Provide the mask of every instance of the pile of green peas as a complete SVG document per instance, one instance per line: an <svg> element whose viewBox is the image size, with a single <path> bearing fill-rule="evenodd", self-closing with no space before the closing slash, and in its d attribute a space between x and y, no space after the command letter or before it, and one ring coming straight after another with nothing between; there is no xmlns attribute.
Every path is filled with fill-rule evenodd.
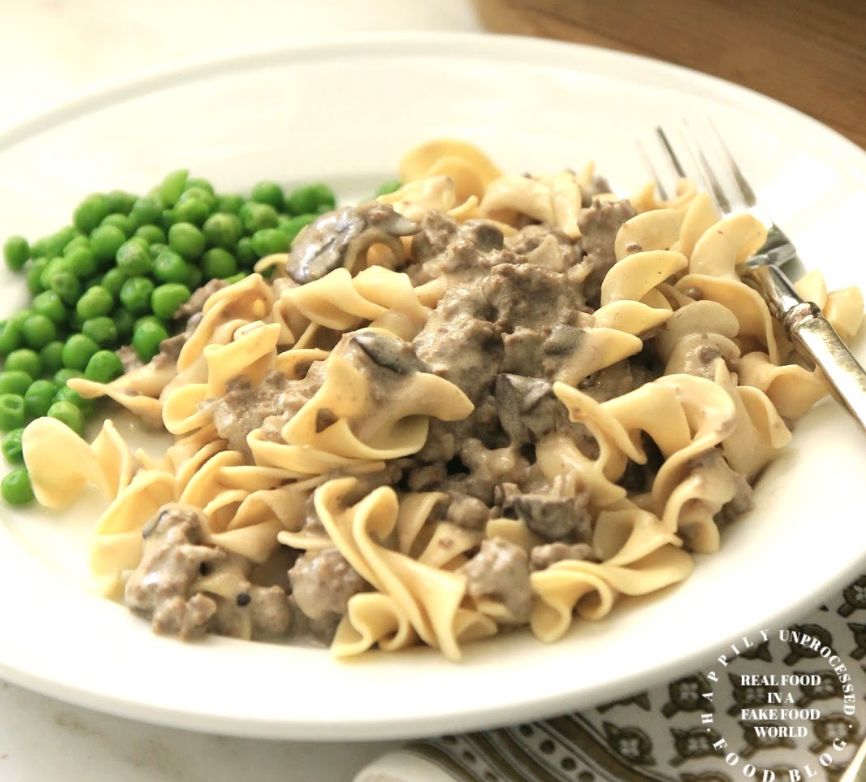
<svg viewBox="0 0 866 782"><path fill-rule="evenodd" d="M23 461L21 441L24 426L38 416L54 417L81 435L96 409L95 401L85 399L66 385L69 379L79 377L108 383L124 372L117 348L130 344L142 362L150 361L173 330L172 317L202 283L217 278L233 282L245 277L261 257L288 250L296 235L316 216L335 207L335 194L324 184L309 184L287 192L273 181L256 183L249 196L217 193L208 180L190 177L187 169L170 172L149 194L140 197L120 190L88 195L74 210L71 224L30 244L23 236L12 236L3 244L7 267L24 275L32 300L27 308L0 322L0 354L6 361L0 376L0 431L5 432L0 449L12 468L0 482L0 493L8 504L25 505L33 500L32 486ZM379 191L393 189L390 182Z"/></svg>

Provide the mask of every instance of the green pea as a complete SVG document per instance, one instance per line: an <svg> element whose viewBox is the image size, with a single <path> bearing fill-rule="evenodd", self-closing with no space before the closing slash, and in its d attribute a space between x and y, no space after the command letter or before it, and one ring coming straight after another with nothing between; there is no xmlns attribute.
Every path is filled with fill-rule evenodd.
<svg viewBox="0 0 866 782"><path fill-rule="evenodd" d="M88 237L82 235L76 237L65 246L63 250L63 255L68 256L80 249L83 248L90 250L90 242Z"/></svg>
<svg viewBox="0 0 866 782"><path fill-rule="evenodd" d="M196 185L191 186L188 184L175 206L179 206L189 200L195 200L200 201L207 205L209 213L215 209L217 205L217 199L212 189Z"/></svg>
<svg viewBox="0 0 866 782"><path fill-rule="evenodd" d="M151 259L147 243L142 238L132 238L121 245L118 250L116 256L118 268L129 276L145 275L151 271Z"/></svg>
<svg viewBox="0 0 866 782"><path fill-rule="evenodd" d="M200 268L191 265L188 269L188 275L186 283L187 287L191 290L195 290L202 284L203 275Z"/></svg>
<svg viewBox="0 0 866 782"><path fill-rule="evenodd" d="M0 393L14 394L23 396L33 382L32 376L20 370L5 370L0 373Z"/></svg>
<svg viewBox="0 0 866 782"><path fill-rule="evenodd" d="M252 237L252 244L253 248L258 255L262 257L276 253L284 253L289 249L290 241L286 234L276 228L258 230Z"/></svg>
<svg viewBox="0 0 866 782"><path fill-rule="evenodd" d="M169 207L173 207L182 194L188 178L188 170L182 169L168 173L158 187L158 195L163 204Z"/></svg>
<svg viewBox="0 0 866 782"><path fill-rule="evenodd" d="M34 297L32 304L32 308L35 313L48 317L55 325L64 325L68 316L67 310L59 296L52 291L43 291Z"/></svg>
<svg viewBox="0 0 866 782"><path fill-rule="evenodd" d="M92 355L97 352L99 348L98 344L92 339L82 334L74 334L68 338L63 348L62 355L63 364L65 368L73 369L83 371Z"/></svg>
<svg viewBox="0 0 866 782"><path fill-rule="evenodd" d="M184 186L185 191L196 189L204 191L212 196L216 193L212 184L206 179L198 177L189 177Z"/></svg>
<svg viewBox="0 0 866 782"><path fill-rule="evenodd" d="M151 296L151 307L155 315L161 318L168 319L172 318L179 307L184 303L189 300L191 293L189 289L184 285L177 283L166 283L155 288Z"/></svg>
<svg viewBox="0 0 866 782"><path fill-rule="evenodd" d="M163 210L158 224L167 232L177 221L173 210L169 209Z"/></svg>
<svg viewBox="0 0 866 782"><path fill-rule="evenodd" d="M95 318L109 314L112 310L114 305L114 301L110 292L104 287L100 285L96 285L86 291L78 301L76 305L76 310L79 316L83 319Z"/></svg>
<svg viewBox="0 0 866 782"><path fill-rule="evenodd" d="M22 342L22 338L19 324L11 320L0 321L0 355L6 356L20 347Z"/></svg>
<svg viewBox="0 0 866 782"><path fill-rule="evenodd" d="M168 232L168 240L170 248L187 260L198 258L204 250L205 244L205 237L199 228L187 222L178 222L171 226Z"/></svg>
<svg viewBox="0 0 866 782"><path fill-rule="evenodd" d="M154 285L152 281L145 277L137 276L126 280L121 288L119 296L121 302L126 309L133 314L143 314L149 311L150 307L150 299L154 289Z"/></svg>
<svg viewBox="0 0 866 782"><path fill-rule="evenodd" d="M133 347L141 360L148 363L157 353L161 342L169 336L165 329L154 323L150 322L140 324L134 332L132 340Z"/></svg>
<svg viewBox="0 0 866 782"><path fill-rule="evenodd" d="M47 412L48 416L56 419L68 426L77 434L82 435L84 430L84 416L79 408L69 401L62 400L53 403Z"/></svg>
<svg viewBox="0 0 866 782"><path fill-rule="evenodd" d="M27 287L31 295L35 295L44 289L41 283L41 276L49 262L47 258L41 257L30 261L25 269L25 277Z"/></svg>
<svg viewBox="0 0 866 782"><path fill-rule="evenodd" d="M84 234L76 227L71 225L61 228L49 237L50 247L53 255L61 254L67 245Z"/></svg>
<svg viewBox="0 0 866 782"><path fill-rule="evenodd" d="M166 321L154 315L147 315L138 318L134 321L133 328L133 332L137 330L142 325L146 323L154 324L160 328L168 331L168 326Z"/></svg>
<svg viewBox="0 0 866 782"><path fill-rule="evenodd" d="M216 278L226 278L237 272L237 263L233 255L224 249L218 248L212 248L205 253L202 259L201 268L204 275L207 279Z"/></svg>
<svg viewBox="0 0 866 782"><path fill-rule="evenodd" d="M106 195L109 211L111 213L116 213L125 215L129 214L136 200L136 195L120 190L113 190Z"/></svg>
<svg viewBox="0 0 866 782"><path fill-rule="evenodd" d="M240 195L234 194L225 194L218 197L216 210L217 212L226 213L237 214L244 203L244 199Z"/></svg>
<svg viewBox="0 0 866 782"><path fill-rule="evenodd" d="M26 505L32 502L34 498L34 494L28 472L24 467L16 467L7 474L0 482L0 492L5 500L9 505L18 506Z"/></svg>
<svg viewBox="0 0 866 782"><path fill-rule="evenodd" d="M34 350L26 348L21 348L10 352L7 356L5 364L5 370L10 371L19 370L27 374L32 378L39 378L42 374L42 368L39 356Z"/></svg>
<svg viewBox="0 0 866 782"><path fill-rule="evenodd" d="M140 226L136 231L134 236L147 242L152 250L154 244L164 244L166 240L166 234L158 225L146 224Z"/></svg>
<svg viewBox="0 0 866 782"><path fill-rule="evenodd" d="M123 344L128 342L133 332L134 316L126 310L120 309L114 313L113 319L117 334L117 338L118 342Z"/></svg>
<svg viewBox="0 0 866 782"><path fill-rule="evenodd" d="M99 225L90 235L91 250L98 263L105 263L113 261L119 248L125 242L126 237L123 231L115 225Z"/></svg>
<svg viewBox="0 0 866 782"><path fill-rule="evenodd" d="M56 371L53 376L53 379L58 388L65 386L67 382L71 379L83 377L83 372L76 370L67 368L63 368Z"/></svg>
<svg viewBox="0 0 866 782"><path fill-rule="evenodd" d="M24 266L30 256L30 248L26 238L16 235L8 238L4 244L4 256L7 266L14 271L20 271Z"/></svg>
<svg viewBox="0 0 866 782"><path fill-rule="evenodd" d="M150 244L149 249L150 254L152 259L155 260L159 255L162 252L169 249L167 244L162 242L155 242Z"/></svg>
<svg viewBox="0 0 866 782"><path fill-rule="evenodd" d="M105 195L96 193L88 196L76 207L73 216L73 222L78 229L85 233L91 233L111 211L109 201Z"/></svg>
<svg viewBox="0 0 866 782"><path fill-rule="evenodd" d="M24 395L24 400L25 412L29 418L38 418L46 415L51 405L53 404L55 395L58 389L55 383L50 380L45 379L41 379L33 382Z"/></svg>
<svg viewBox="0 0 866 782"><path fill-rule="evenodd" d="M316 215L310 214L304 214L289 219L282 229L288 238L291 244L305 226L312 222L316 219Z"/></svg>
<svg viewBox="0 0 866 782"><path fill-rule="evenodd" d="M119 296L122 286L128 278L125 272L115 267L106 271L101 280L101 286L116 300Z"/></svg>
<svg viewBox="0 0 866 782"><path fill-rule="evenodd" d="M45 236L41 237L31 244L31 256L35 258L36 257L46 256L49 254L48 250L50 242L50 237Z"/></svg>
<svg viewBox="0 0 866 782"><path fill-rule="evenodd" d="M71 261L68 257L59 256L51 259L45 267L42 273L41 282L43 289L48 289L54 275L63 272L73 273Z"/></svg>
<svg viewBox="0 0 866 782"><path fill-rule="evenodd" d="M246 275L242 272L240 272L227 278L224 280L231 285L239 282L244 279Z"/></svg>
<svg viewBox="0 0 866 782"><path fill-rule="evenodd" d="M403 185L399 180L389 180L382 183L375 191L375 196L387 195L396 191Z"/></svg>
<svg viewBox="0 0 866 782"><path fill-rule="evenodd" d="M52 373L62 368L62 356L63 342L56 340L44 346L39 352L38 356L43 370L47 373Z"/></svg>
<svg viewBox="0 0 866 782"><path fill-rule="evenodd" d="M334 208L337 203L333 191L326 185L317 183L299 187L292 191L287 199L287 210L294 215L299 215L317 212L320 207Z"/></svg>
<svg viewBox="0 0 866 782"><path fill-rule="evenodd" d="M98 265L93 253L89 247L79 247L65 256L69 262L70 270L80 279L85 278L95 273L98 269Z"/></svg>
<svg viewBox="0 0 866 782"><path fill-rule="evenodd" d="M235 252L236 258L240 266L245 269L251 269L259 258L253 247L251 238L247 237L243 237L238 243Z"/></svg>
<svg viewBox="0 0 866 782"><path fill-rule="evenodd" d="M123 374L123 366L121 360L114 351L106 350L100 350L91 357L85 370L85 377L96 382L107 383L113 380Z"/></svg>
<svg viewBox="0 0 866 782"><path fill-rule="evenodd" d="M134 225L138 227L156 224L160 220L164 206L161 200L156 197L144 197L138 198L133 205L129 215Z"/></svg>
<svg viewBox="0 0 866 782"><path fill-rule="evenodd" d="M243 232L243 227L239 218L233 214L217 213L210 216L203 225L203 233L209 246L222 248L230 250L234 248Z"/></svg>
<svg viewBox="0 0 866 782"><path fill-rule="evenodd" d="M118 340L118 331L115 322L112 318L105 316L96 316L88 319L84 321L81 328L81 332L102 347L116 347Z"/></svg>
<svg viewBox="0 0 866 782"><path fill-rule="evenodd" d="M278 223L278 216L274 208L269 205L248 201L241 208L239 212L239 216L246 231L252 233L265 228L274 228Z"/></svg>
<svg viewBox="0 0 866 782"><path fill-rule="evenodd" d="M133 220L128 215L118 214L111 214L100 223L100 227L111 226L117 227L123 234L125 238L131 237L137 227Z"/></svg>
<svg viewBox="0 0 866 782"><path fill-rule="evenodd" d="M283 211L285 208L285 198L282 188L276 183L269 181L263 181L254 185L251 194L251 199L256 202L271 205L276 211Z"/></svg>
<svg viewBox="0 0 866 782"><path fill-rule="evenodd" d="M25 420L24 400L21 395L9 393L4 393L0 395L0 431L7 432L24 426Z"/></svg>
<svg viewBox="0 0 866 782"><path fill-rule="evenodd" d="M85 418L89 417L95 412L96 406L96 400L86 398L65 384L59 387L54 397L54 403L61 402L68 402L74 405L81 411Z"/></svg>
<svg viewBox="0 0 866 782"><path fill-rule="evenodd" d="M81 317L75 308L71 308L67 322L69 327L74 332L80 331L85 319Z"/></svg>
<svg viewBox="0 0 866 782"><path fill-rule="evenodd" d="M20 465L24 463L22 442L23 428L20 428L9 431L4 437L2 443L2 452L8 463L14 465Z"/></svg>
<svg viewBox="0 0 866 782"><path fill-rule="evenodd" d="M44 315L37 313L26 319L22 325L21 332L25 343L31 348L38 350L56 339L57 335L57 328L54 322Z"/></svg>
<svg viewBox="0 0 866 782"><path fill-rule="evenodd" d="M65 304L70 306L74 305L81 293L81 284L77 277L70 271L62 271L52 274L49 287L52 291L56 293Z"/></svg>
<svg viewBox="0 0 866 782"><path fill-rule="evenodd" d="M35 313L33 309L28 307L17 312L10 316L9 320L15 323L20 328L25 320Z"/></svg>
<svg viewBox="0 0 866 782"><path fill-rule="evenodd" d="M155 277L160 281L166 283L172 282L179 283L186 282L188 274L188 265L179 254L168 248L158 254L153 262L153 272Z"/></svg>
<svg viewBox="0 0 866 782"><path fill-rule="evenodd" d="M194 198L190 198L179 202L174 209L174 217L177 222L182 223L189 223L200 227L207 219L210 214L210 210L206 202L200 199Z"/></svg>

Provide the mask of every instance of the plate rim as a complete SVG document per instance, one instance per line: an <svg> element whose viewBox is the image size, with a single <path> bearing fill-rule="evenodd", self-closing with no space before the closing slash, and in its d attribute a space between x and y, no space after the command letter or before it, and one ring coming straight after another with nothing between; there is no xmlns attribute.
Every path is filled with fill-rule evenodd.
<svg viewBox="0 0 866 782"><path fill-rule="evenodd" d="M250 47L187 59L171 65L146 69L131 76L105 80L48 107L13 119L0 129L0 154L63 124L106 107L180 85L246 69L289 64L309 58L326 60L336 54L343 56L424 53L435 56L457 53L485 61L493 55L508 55L554 67L576 67L580 55L600 58L599 72L606 70L606 63L632 63L678 81L667 88L681 90L689 86L713 85L715 91L708 97L715 98L718 91L734 97L737 108L750 111L754 106L764 116L770 109L797 120L801 128L818 134L825 143L832 135L833 153L856 159L858 167L853 173L866 182L866 151L834 129L799 110L749 88L686 67L635 54L586 45L517 36L480 33L424 32L382 32L333 35L307 42L274 47ZM718 644L709 642L687 655L643 673L636 673L606 685L602 693L597 686L582 689L577 706L574 692L510 704L507 708L480 707L455 714L348 721L247 718L142 703L83 688L8 666L0 658L0 673L7 680L56 698L125 717L182 728L261 738L291 738L309 740L405 738L426 735L443 729L464 730L544 717L615 698L709 661ZM864 568L866 553L858 560L825 580L822 595L838 588ZM808 610L806 600L783 607L765 622L779 625ZM559 60L547 59L555 51Z"/></svg>

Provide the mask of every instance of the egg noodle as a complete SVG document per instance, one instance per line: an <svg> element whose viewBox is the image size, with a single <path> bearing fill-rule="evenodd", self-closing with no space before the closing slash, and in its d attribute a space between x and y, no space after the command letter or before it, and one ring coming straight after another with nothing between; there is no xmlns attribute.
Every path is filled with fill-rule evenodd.
<svg viewBox="0 0 866 782"><path fill-rule="evenodd" d="M723 514L791 438L790 425L828 392L819 375L801 363L760 295L740 279L737 268L765 242L766 228L748 214L720 218L708 196L683 179L674 198L661 201L650 184L633 196L614 237L610 268L594 266L592 240L580 229L584 214L621 205L589 168L540 176L502 174L480 150L465 143L441 139L413 149L400 164L402 188L376 200L388 213L357 228L368 238L331 262L316 235L331 224L315 222L300 235L291 254L264 257L253 274L210 295L175 360L155 361L105 385L77 378L68 384L85 398L109 397L151 425L164 427L175 439L161 459L129 448L108 419L90 444L53 418L36 419L25 431L22 448L38 502L50 508L66 507L92 484L110 500L91 531L90 568L103 593L116 596L143 556L143 527L169 502L199 509L207 544L260 564L286 546L308 557L335 548L366 586L348 597L330 646L336 656L357 655L372 647L394 652L423 642L458 660L463 644L527 622L542 641L558 640L576 619L602 620L622 595L644 595L684 580L693 568L693 554L717 551ZM407 271L432 253L413 232L434 216L472 235L479 253L481 229L499 235L488 255L538 233L525 257L596 303L576 310L565 326L577 335L545 378L562 423L493 449L457 440L442 462L463 454L463 471L492 470L493 458L523 464L521 476L484 503L485 519L470 525L446 511L455 496L415 481L368 480L392 465L405 466L429 448L432 435L479 412L483 393L472 389L474 368L460 384L430 361L406 360L408 345L423 345L436 318L438 334L449 327L448 292L467 283L446 264L415 276ZM546 492L588 518L586 530L561 537L571 547L531 570L526 563L533 551L556 540L521 503L520 493ZM226 434L220 415L240 378L254 391L268 381L298 401L235 437ZM858 332L864 301L856 287L828 293L820 273L812 272L797 285L847 341ZM509 591L485 586L472 562L491 540L513 552L527 574L528 603L520 607ZM592 379L650 355L656 370L618 393L593 394ZM526 412L525 387L503 370L496 400L514 391ZM220 595L203 574L195 590ZM519 328L495 338L515 341Z"/></svg>

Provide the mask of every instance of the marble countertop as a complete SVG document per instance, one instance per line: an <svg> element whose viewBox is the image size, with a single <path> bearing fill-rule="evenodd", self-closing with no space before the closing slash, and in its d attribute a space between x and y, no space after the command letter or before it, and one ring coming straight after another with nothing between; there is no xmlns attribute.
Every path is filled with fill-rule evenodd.
<svg viewBox="0 0 866 782"><path fill-rule="evenodd" d="M215 55L222 51L268 47L350 31L419 30L474 31L481 29L468 0L375 0L320 0L314 3L297 0L184 0L150 0L143 2L108 0L33 0L12 4L4 4L4 23L0 29L0 98L4 106L3 125L108 79L113 80L177 60ZM85 710L0 682L0 778L5 782L104 782L232 782L241 777L262 782L293 781L346 782L367 762L392 745L379 743L319 744L247 740L192 733L141 724Z"/></svg>

